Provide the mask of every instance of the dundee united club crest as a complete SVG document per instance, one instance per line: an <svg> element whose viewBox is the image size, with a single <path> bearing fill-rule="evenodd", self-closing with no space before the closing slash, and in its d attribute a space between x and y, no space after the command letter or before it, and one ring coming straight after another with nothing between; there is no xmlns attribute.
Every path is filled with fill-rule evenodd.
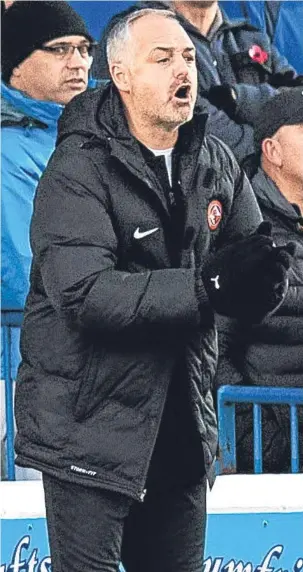
<svg viewBox="0 0 303 572"><path fill-rule="evenodd" d="M216 230L220 223L222 218L223 212L223 210L221 202L217 200L212 200L209 204L207 212L207 219L210 230Z"/></svg>

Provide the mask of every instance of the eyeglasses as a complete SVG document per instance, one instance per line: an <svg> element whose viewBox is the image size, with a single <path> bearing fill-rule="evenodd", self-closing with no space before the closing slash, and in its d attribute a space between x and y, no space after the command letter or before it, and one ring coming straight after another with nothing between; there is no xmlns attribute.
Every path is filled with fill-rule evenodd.
<svg viewBox="0 0 303 572"><path fill-rule="evenodd" d="M54 55L57 59L62 60L66 60L70 58L74 53L77 49L79 53L83 59L87 59L93 55L94 49L97 44L95 41L90 43L76 45L68 43L64 43L58 44L51 46L41 46L39 49Z"/></svg>

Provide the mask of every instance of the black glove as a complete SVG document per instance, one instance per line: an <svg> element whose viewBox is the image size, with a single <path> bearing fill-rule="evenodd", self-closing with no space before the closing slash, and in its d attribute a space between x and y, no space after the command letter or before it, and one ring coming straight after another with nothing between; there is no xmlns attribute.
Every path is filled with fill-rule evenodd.
<svg viewBox="0 0 303 572"><path fill-rule="evenodd" d="M220 85L211 87L209 91L204 94L206 99L213 105L219 109L224 110L230 117L234 116L236 109L236 95L232 87L227 84Z"/></svg>
<svg viewBox="0 0 303 572"><path fill-rule="evenodd" d="M268 83L272 86L276 88L283 87L298 87L303 86L303 75L299 75L295 76L295 72L290 70L282 74L281 72L274 74L269 78Z"/></svg>
<svg viewBox="0 0 303 572"><path fill-rule="evenodd" d="M295 243L290 243L280 247L275 247L271 235L271 224L267 222L262 222L255 233L245 238L240 238L233 243L221 249L207 260L202 269L201 279L213 309L218 313L246 322L256 323L262 320L265 315L277 309L284 298L288 287L287 272L290 266L295 250Z"/></svg>

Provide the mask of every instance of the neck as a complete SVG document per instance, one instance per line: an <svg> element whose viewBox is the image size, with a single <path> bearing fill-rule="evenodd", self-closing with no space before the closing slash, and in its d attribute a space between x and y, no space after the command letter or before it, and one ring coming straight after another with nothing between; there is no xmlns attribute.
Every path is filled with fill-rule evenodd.
<svg viewBox="0 0 303 572"><path fill-rule="evenodd" d="M264 169L267 175L273 180L277 187L284 196L290 203L295 204L299 207L302 217L303 215L303 192L302 181L296 180L290 180L281 175L282 174L278 171L268 169Z"/></svg>
<svg viewBox="0 0 303 572"><path fill-rule="evenodd" d="M291 183L288 181L283 180L278 183L276 183L280 191L286 198L290 203L295 204L299 207L301 215L303 216L303 194L302 183L292 181Z"/></svg>
<svg viewBox="0 0 303 572"><path fill-rule="evenodd" d="M18 77L16 78L12 77L9 83L9 86L17 90L26 96L32 99L42 101L44 101L31 90L28 90L24 84Z"/></svg>
<svg viewBox="0 0 303 572"><path fill-rule="evenodd" d="M204 2L203 0L199 2L192 2L177 0L173 2L174 9L179 13L194 26L199 30L202 35L207 36L208 33L215 19L218 8L218 4L216 1L212 2Z"/></svg>
<svg viewBox="0 0 303 572"><path fill-rule="evenodd" d="M147 125L142 118L133 119L126 108L126 116L130 132L140 142L147 147L157 150L165 150L174 147L178 138L178 126L171 129L164 129L163 127Z"/></svg>
<svg viewBox="0 0 303 572"><path fill-rule="evenodd" d="M36 99L36 97L27 91L26 87L20 78L12 76L9 82L9 86L23 93L27 96L33 98L31 99Z"/></svg>
<svg viewBox="0 0 303 572"><path fill-rule="evenodd" d="M25 93L24 89L22 90L22 86L19 84L21 83L18 78L16 78L13 76L9 79L8 86L20 91L23 91L23 93Z"/></svg>

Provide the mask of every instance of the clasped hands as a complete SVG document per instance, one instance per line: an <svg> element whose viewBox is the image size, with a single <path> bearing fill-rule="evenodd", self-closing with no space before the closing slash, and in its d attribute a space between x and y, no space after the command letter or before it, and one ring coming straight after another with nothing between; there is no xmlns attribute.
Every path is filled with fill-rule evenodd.
<svg viewBox="0 0 303 572"><path fill-rule="evenodd" d="M245 238L241 237L233 243L221 248L206 260L201 270L200 279L207 293L210 304L215 312L237 319L243 322L258 323L267 315L276 310L283 301L288 287L288 273L295 251L295 243L290 242L283 246L275 246L271 233L273 229L270 222L262 222L254 233Z"/></svg>

